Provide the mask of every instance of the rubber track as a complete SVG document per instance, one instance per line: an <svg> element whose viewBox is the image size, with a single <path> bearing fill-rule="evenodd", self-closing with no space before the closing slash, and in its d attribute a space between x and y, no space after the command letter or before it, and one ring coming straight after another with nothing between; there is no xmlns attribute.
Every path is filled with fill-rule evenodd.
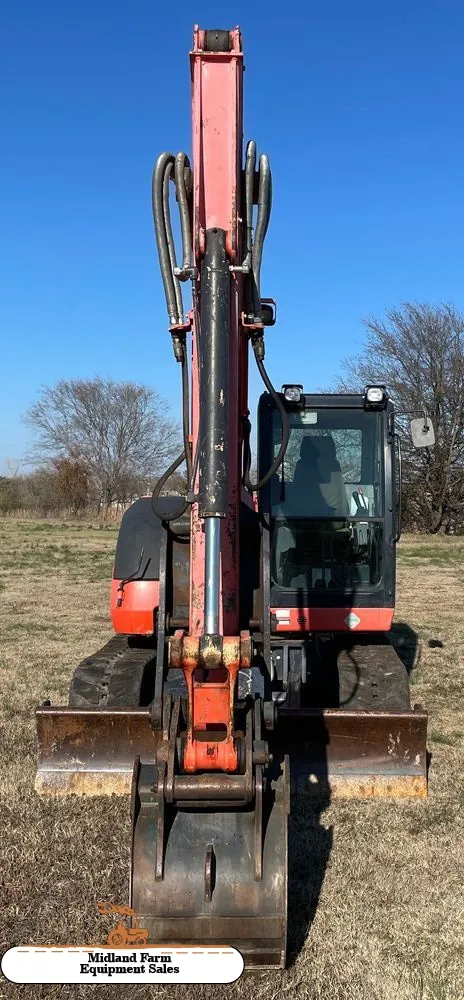
<svg viewBox="0 0 464 1000"><path fill-rule="evenodd" d="M391 644L386 642L375 644L355 644L351 649L340 652L337 660L339 680L339 691L340 707L350 709L368 709L410 710L409 682L406 668Z"/></svg>
<svg viewBox="0 0 464 1000"><path fill-rule="evenodd" d="M129 645L129 636L119 635L111 638L100 650L83 660L74 671L70 690L69 707L85 707L138 706L151 700L145 693L147 674L151 672L154 676L154 667L156 654L153 647Z"/></svg>

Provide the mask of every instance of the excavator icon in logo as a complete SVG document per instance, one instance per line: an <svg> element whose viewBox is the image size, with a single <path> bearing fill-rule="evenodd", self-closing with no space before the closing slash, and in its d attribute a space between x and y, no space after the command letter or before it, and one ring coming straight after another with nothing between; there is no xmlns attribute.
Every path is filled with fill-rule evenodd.
<svg viewBox="0 0 464 1000"><path fill-rule="evenodd" d="M148 943L148 929L139 927L139 921L138 916L134 910L128 905L116 905L109 902L101 902L97 904L98 912L102 915L112 914L112 913L121 915L121 918L116 926L109 932L107 940L107 945L117 948L123 947L127 945L144 946ZM127 928L123 922L124 916L135 917L135 926Z"/></svg>

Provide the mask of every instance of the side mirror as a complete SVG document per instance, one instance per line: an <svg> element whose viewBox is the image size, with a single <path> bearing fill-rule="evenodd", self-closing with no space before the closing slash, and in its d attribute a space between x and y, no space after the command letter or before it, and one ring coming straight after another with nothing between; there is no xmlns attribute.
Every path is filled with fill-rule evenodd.
<svg viewBox="0 0 464 1000"><path fill-rule="evenodd" d="M411 419L410 424L410 431L413 444L416 448L429 447L433 446L435 442L435 434L433 425L425 413L422 417Z"/></svg>

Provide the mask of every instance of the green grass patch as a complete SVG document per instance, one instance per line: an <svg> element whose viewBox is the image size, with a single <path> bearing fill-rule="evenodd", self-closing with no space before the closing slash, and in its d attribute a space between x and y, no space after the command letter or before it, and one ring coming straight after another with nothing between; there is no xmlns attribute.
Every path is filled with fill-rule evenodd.
<svg viewBox="0 0 464 1000"><path fill-rule="evenodd" d="M455 800L441 803L424 803L422 810L415 820L409 827L409 833L415 836L441 826L451 826L455 821L456 815L461 809L464 799L464 793L461 793Z"/></svg>
<svg viewBox="0 0 464 1000"><path fill-rule="evenodd" d="M56 573L66 572L71 580L85 576L90 580L110 579L114 554L113 547L100 549L82 548L78 545L62 544L51 543L43 545L29 543L8 551L4 554L2 563L4 571L10 571L14 573L20 573L26 570L31 570L38 575L48 575Z"/></svg>
<svg viewBox="0 0 464 1000"><path fill-rule="evenodd" d="M420 969L411 971L409 979L413 992L414 1000L461 1000L455 983L445 970Z"/></svg>
<svg viewBox="0 0 464 1000"><path fill-rule="evenodd" d="M432 731L430 735L430 740L437 744L441 744L449 746L454 746L459 745L463 736L462 732L454 731L448 734L437 732Z"/></svg>
<svg viewBox="0 0 464 1000"><path fill-rule="evenodd" d="M451 699L456 701L457 705L461 704L463 687L461 682L443 680L438 683L428 683L427 688L428 692L441 700L445 700L449 704Z"/></svg>
<svg viewBox="0 0 464 1000"><path fill-rule="evenodd" d="M456 546L451 545L441 546L435 546L431 544L421 544L416 546L402 549L399 545L397 552L398 562L407 565L415 564L420 561L424 561L429 565L444 567L448 566L453 567L461 567L464 563L464 547L458 543Z"/></svg>
<svg viewBox="0 0 464 1000"><path fill-rule="evenodd" d="M7 695L4 695L0 701L0 710L8 717L15 714L17 710L17 706L14 700Z"/></svg>
<svg viewBox="0 0 464 1000"><path fill-rule="evenodd" d="M31 533L46 533L48 534L58 532L69 531L71 526L64 523L60 524L58 523L36 522L30 521L32 522L21 522L20 527L22 532ZM74 526L72 526L73 530Z"/></svg>
<svg viewBox="0 0 464 1000"><path fill-rule="evenodd" d="M31 635L36 635L44 633L52 633L56 631L56 626L44 624L36 622L27 621L25 622L10 622L5 629L5 634L15 633Z"/></svg>

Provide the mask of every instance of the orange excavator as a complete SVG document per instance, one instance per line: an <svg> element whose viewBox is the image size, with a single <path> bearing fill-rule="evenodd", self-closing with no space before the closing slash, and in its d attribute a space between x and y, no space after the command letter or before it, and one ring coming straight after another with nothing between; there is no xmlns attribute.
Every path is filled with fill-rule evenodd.
<svg viewBox="0 0 464 1000"><path fill-rule="evenodd" d="M243 50L240 30L201 30L196 26L191 54L192 155L162 153L152 174L154 227L174 356L181 372L183 449L149 496L139 499L124 513L117 542L111 600L114 639L75 668L66 708L44 703L37 711L38 752L37 791L48 794L131 794L132 844L130 903L153 943L226 944L239 948L248 967L275 968L285 965L287 916L287 827L292 787L352 796L425 796L427 791L426 714L418 705L411 710L407 672L390 641L395 595L395 548L401 529L401 457L392 402L384 385L368 385L360 394L310 394L298 383L275 388L265 367L265 338L276 319L275 302L261 296L261 262L271 208L271 174L268 157L251 141L242 149ZM264 384L257 415L258 472L253 482L248 401L248 365L250 353ZM425 414L410 421L416 446L433 444L433 429ZM186 495L164 495L168 478L185 462ZM176 255L170 191L176 195L182 255ZM191 303L185 311L182 289L191 287Z"/></svg>

